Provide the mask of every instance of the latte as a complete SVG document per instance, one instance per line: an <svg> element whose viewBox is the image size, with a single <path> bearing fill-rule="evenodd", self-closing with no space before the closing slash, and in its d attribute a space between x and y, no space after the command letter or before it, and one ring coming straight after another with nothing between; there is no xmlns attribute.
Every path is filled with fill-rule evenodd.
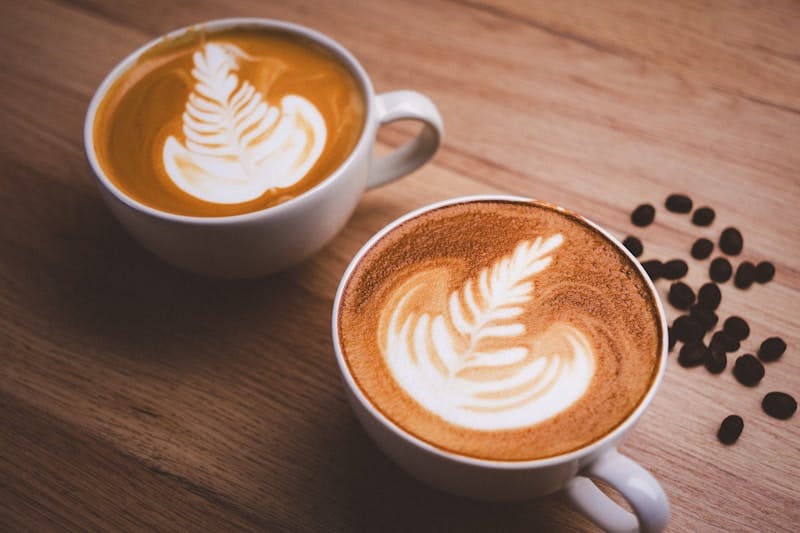
<svg viewBox="0 0 800 533"><path fill-rule="evenodd" d="M92 136L99 164L113 183L130 197L150 207L176 214L199 216L224 216L252 212L284 202L316 186L342 164L355 147L363 129L366 111L363 91L355 77L335 55L314 42L286 32L242 27L212 32L194 29L174 39L166 39L146 51L113 85L99 106Z"/></svg>
<svg viewBox="0 0 800 533"><path fill-rule="evenodd" d="M657 374L663 341L657 303L644 279L620 249L579 217L544 204L519 201L481 200L443 206L408 220L386 234L363 255L344 288L339 305L338 335L343 356L357 385L376 408L403 430L441 449L463 455L491 460L514 461L544 458L579 449L603 437L625 420L642 401Z"/></svg>

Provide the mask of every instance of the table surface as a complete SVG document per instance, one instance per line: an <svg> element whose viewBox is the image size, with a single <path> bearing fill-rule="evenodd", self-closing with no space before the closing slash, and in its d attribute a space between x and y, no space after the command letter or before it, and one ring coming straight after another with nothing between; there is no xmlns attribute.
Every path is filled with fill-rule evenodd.
<svg viewBox="0 0 800 533"><path fill-rule="evenodd" d="M716 237L723 226L737 225L746 237L742 260L773 260L778 270L773 282L741 291L726 283L720 315L741 314L753 330L740 352L751 352L769 335L783 335L790 348L755 389L738 385L729 370L719 376L678 366L672 356L661 391L621 450L652 470L672 501L671 531L797 530L800 519L800 414L785 422L767 417L759 406L764 393L778 389L800 396L800 305L800 214L800 4L793 2L530 1L292 2L181 0L169 4L94 0L11 0L0 7L0 159L2 163L0 233L0 521L4 529L105 529L438 530L549 531L593 528L558 495L524 503L472 503L441 494L414 481L389 462L366 437L346 404L330 342L329 317L336 286L351 257L374 232L396 217L423 204L463 194L503 192L541 198L573 208L623 237L632 232L646 242L643 259L685 257L696 236ZM438 104L447 127L445 143L432 162L404 180L366 194L344 231L320 253L290 271L256 281L224 282L195 278L165 267L133 242L101 202L82 152L82 121L93 90L117 61L150 38L188 23L229 16L258 16L284 19L318 28L354 51L380 91L411 87L427 94ZM660 207L671 192L684 192L717 210L712 227L699 228ZM737 444L724 448L714 437L721 420L733 412L745 418L745 430ZM659 206L655 225L633 231L628 213L643 201ZM417 131L412 123L382 129L378 149L397 147ZM706 262L690 260L689 280L696 288L706 277Z"/></svg>

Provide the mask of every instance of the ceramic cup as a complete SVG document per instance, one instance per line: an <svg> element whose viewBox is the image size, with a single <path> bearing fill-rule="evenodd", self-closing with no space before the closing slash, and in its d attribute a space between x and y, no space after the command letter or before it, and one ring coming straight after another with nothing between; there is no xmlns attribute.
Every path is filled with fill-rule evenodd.
<svg viewBox="0 0 800 533"><path fill-rule="evenodd" d="M204 28L212 32L234 27L252 27L285 31L310 39L339 57L349 68L365 96L366 111L363 132L353 151L341 165L318 185L290 200L266 209L236 216L214 217L183 216L151 208L131 198L111 182L100 166L94 149L93 132L98 106L113 83L131 67L140 56L164 38L159 37L129 55L112 70L98 88L89 106L84 125L84 143L88 160L105 201L122 224L143 246L168 263L180 268L200 274L222 277L251 277L268 274L295 264L318 250L337 234L348 220L365 190L391 182L410 173L428 161L437 151L443 135L442 119L436 107L429 98L415 91L403 90L376 95L369 77L353 55L334 40L316 31L299 25L275 20L255 18L233 18L213 21L171 32L166 38L175 38L190 29ZM380 126L398 120L414 120L422 122L423 128L417 137L393 152L377 158L372 155L377 131Z"/></svg>
<svg viewBox="0 0 800 533"><path fill-rule="evenodd" d="M370 248L389 232L406 221L426 212L446 205L484 200L532 201L522 197L485 195L452 199L420 208L392 222L371 238L356 255L343 276L334 302L332 320L332 334L335 353L351 407L366 431L382 451L401 467L418 479L444 491L474 499L489 500L514 500L535 498L563 490L570 501L590 519L606 530L615 532L644 531L660 531L666 526L669 516L669 503L661 487L652 475L633 460L619 453L617 449L650 404L661 382L666 367L668 339L664 310L655 287L637 261L620 242L609 233L590 221L585 221L616 246L640 272L657 304L660 324L663 336L657 375L642 401L626 420L605 436L577 450L553 457L527 461L497 461L478 459L451 453L433 446L406 432L382 414L367 398L358 386L347 365L340 346L338 316L344 288L354 270ZM608 483L623 495L635 512L635 516L616 504L592 482L591 478L600 479Z"/></svg>

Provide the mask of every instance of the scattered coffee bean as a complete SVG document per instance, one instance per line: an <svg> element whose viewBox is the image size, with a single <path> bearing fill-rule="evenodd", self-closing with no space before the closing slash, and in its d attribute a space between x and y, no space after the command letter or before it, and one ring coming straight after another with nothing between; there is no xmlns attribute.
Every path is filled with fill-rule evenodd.
<svg viewBox="0 0 800 533"><path fill-rule="evenodd" d="M740 347L740 342L723 331L717 331L712 336L709 346L712 351L723 351L729 353L737 351Z"/></svg>
<svg viewBox="0 0 800 533"><path fill-rule="evenodd" d="M658 260L651 260L640 263L652 281L656 281L662 277L664 272L664 266L662 262Z"/></svg>
<svg viewBox="0 0 800 533"><path fill-rule="evenodd" d="M713 209L709 207L699 207L693 214L692 223L699 226L709 226L713 221L715 217L715 213Z"/></svg>
<svg viewBox="0 0 800 533"><path fill-rule="evenodd" d="M668 327L668 349L671 353L677 341L677 339L673 331L673 327Z"/></svg>
<svg viewBox="0 0 800 533"><path fill-rule="evenodd" d="M747 289L752 285L755 279L756 271L755 265L751 262L745 261L740 264L736 271L734 278L734 285L740 289Z"/></svg>
<svg viewBox="0 0 800 533"><path fill-rule="evenodd" d="M709 356L710 354L709 350L701 340L694 340L685 343L681 348L679 354L678 361L680 365L687 368L697 366L703 364Z"/></svg>
<svg viewBox="0 0 800 533"><path fill-rule="evenodd" d="M797 401L789 394L781 392L770 392L762 399L762 408L769 416L783 420L790 418L797 411Z"/></svg>
<svg viewBox="0 0 800 533"><path fill-rule="evenodd" d="M737 415L730 415L724 419L717 433L718 440L724 444L729 445L736 442L743 430L743 419Z"/></svg>
<svg viewBox="0 0 800 533"><path fill-rule="evenodd" d="M688 266L685 261L678 259L674 259L664 263L664 271L663 276L665 279L672 280L679 279L685 276L688 271Z"/></svg>
<svg viewBox="0 0 800 533"><path fill-rule="evenodd" d="M758 356L762 361L771 362L780 358L786 350L786 344L780 337L770 337L762 342L758 351Z"/></svg>
<svg viewBox="0 0 800 533"><path fill-rule="evenodd" d="M744 354L736 359L733 370L733 374L741 384L752 387L758 384L765 374L765 370L763 365L756 357L751 354Z"/></svg>
<svg viewBox="0 0 800 533"><path fill-rule="evenodd" d="M714 283L709 282L701 286L698 292L698 304L712 311L717 309L721 301L721 293L719 287Z"/></svg>
<svg viewBox="0 0 800 533"><path fill-rule="evenodd" d="M741 233L736 228L730 227L723 230L719 240L719 248L725 253L729 255L737 255L741 252L743 245L743 239Z"/></svg>
<svg viewBox="0 0 800 533"><path fill-rule="evenodd" d="M687 309L695 302L695 295L691 288L686 284L682 282L676 282L671 285L668 295L668 300L675 308L683 310Z"/></svg>
<svg viewBox="0 0 800 533"><path fill-rule="evenodd" d="M643 246L641 240L637 238L632 236L628 236L623 242L623 244L631 253L635 257L639 257L643 252Z"/></svg>
<svg viewBox="0 0 800 533"><path fill-rule="evenodd" d="M711 240L704 238L699 238L693 245L691 249L691 256L696 259L700 260L708 258L711 254L713 250L713 243Z"/></svg>
<svg viewBox="0 0 800 533"><path fill-rule="evenodd" d="M677 339L683 342L688 342L701 339L705 335L705 331L701 323L687 315L680 315L673 323L673 330Z"/></svg>
<svg viewBox="0 0 800 533"><path fill-rule="evenodd" d="M723 331L738 341L741 341L745 339L749 336L750 330L749 326L745 320L737 316L732 316L725 320L723 327Z"/></svg>
<svg viewBox="0 0 800 533"><path fill-rule="evenodd" d="M690 317L701 323L706 331L712 330L718 321L718 316L711 310L699 304L691 305L690 312Z"/></svg>
<svg viewBox="0 0 800 533"><path fill-rule="evenodd" d="M729 261L721 256L711 261L709 272L710 278L717 283L723 283L729 280L733 272L732 267Z"/></svg>
<svg viewBox="0 0 800 533"><path fill-rule="evenodd" d="M759 263L756 267L755 274L755 281L762 284L770 281L773 279L775 272L775 268L773 264L766 261L764 261Z"/></svg>
<svg viewBox="0 0 800 533"><path fill-rule="evenodd" d="M644 227L649 225L653 222L655 215L655 208L649 204L641 204L631 213L631 220L633 224L639 227Z"/></svg>
<svg viewBox="0 0 800 533"><path fill-rule="evenodd" d="M709 350L709 354L705 361L705 366L708 371L713 374L719 374L723 372L727 365L727 354L723 351L713 351Z"/></svg>
<svg viewBox="0 0 800 533"><path fill-rule="evenodd" d="M669 211L680 213L687 213L691 211L692 207L692 200L688 196L681 194L672 194L666 199L665 206Z"/></svg>

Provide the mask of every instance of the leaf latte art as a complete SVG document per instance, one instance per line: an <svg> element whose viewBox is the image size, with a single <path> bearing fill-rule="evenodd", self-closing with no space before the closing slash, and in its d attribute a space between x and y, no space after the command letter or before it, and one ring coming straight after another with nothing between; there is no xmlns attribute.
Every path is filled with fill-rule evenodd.
<svg viewBox="0 0 800 533"><path fill-rule="evenodd" d="M416 273L395 289L381 318L382 328L381 349L392 376L405 391L426 409L455 425L477 430L503 430L528 426L547 419L568 408L584 394L594 374L595 360L588 338L571 324L556 322L535 337L528 334L525 325L518 320L523 313L534 311L536 293L531 279L551 264L550 254L563 243L562 234L556 234L548 238L521 242L510 256L503 258L448 295L435 287L447 286L449 278L446 268L433 268ZM430 295L441 294L440 301Z"/></svg>
<svg viewBox="0 0 800 533"><path fill-rule="evenodd" d="M185 142L181 143L175 136L168 136L163 149L163 161L167 176L183 191L199 199L214 203L231 204L254 200L270 190L289 187L300 181L318 160L324 148L327 134L325 121L319 111L309 100L297 95L285 95L278 106L269 105L260 91L248 81L240 81L236 73L240 59L247 59L247 54L234 45L226 43L207 43L193 55L194 68L191 73L195 81L195 86L186 103L182 119Z"/></svg>

